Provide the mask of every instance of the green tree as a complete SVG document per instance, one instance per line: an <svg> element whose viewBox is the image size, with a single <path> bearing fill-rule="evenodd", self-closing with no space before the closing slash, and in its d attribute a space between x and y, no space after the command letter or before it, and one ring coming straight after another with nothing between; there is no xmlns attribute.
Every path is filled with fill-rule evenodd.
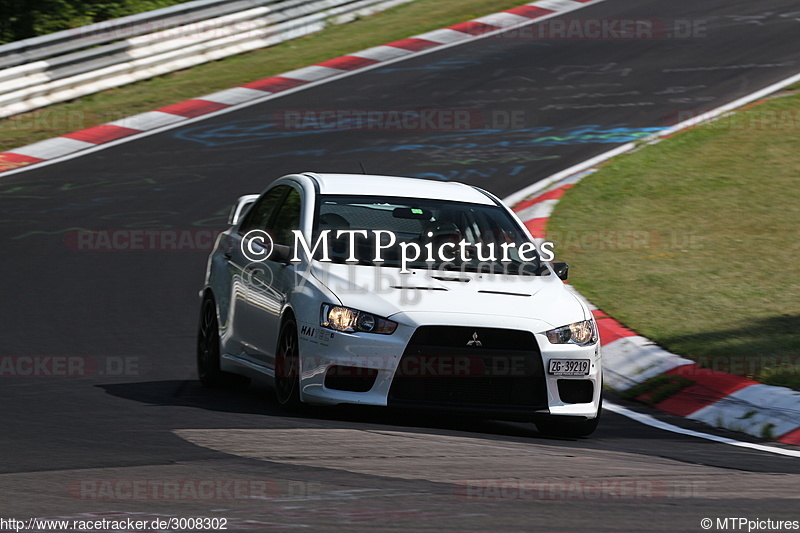
<svg viewBox="0 0 800 533"><path fill-rule="evenodd" d="M29 38L66 29L73 28L160 8L184 2L189 0L121 0L113 2L98 0L0 0L0 44Z"/></svg>

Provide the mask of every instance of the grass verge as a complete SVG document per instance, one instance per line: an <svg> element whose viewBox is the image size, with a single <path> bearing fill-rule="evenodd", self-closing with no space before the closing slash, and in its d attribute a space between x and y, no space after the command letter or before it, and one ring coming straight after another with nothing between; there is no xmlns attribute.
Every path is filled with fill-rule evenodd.
<svg viewBox="0 0 800 533"><path fill-rule="evenodd" d="M800 186L800 96L797 85L763 103L612 160L567 193L548 222L548 234L560 259L573 263L571 275L573 285L599 308L668 350L693 359L705 366L800 390L800 253Z"/></svg>
<svg viewBox="0 0 800 533"><path fill-rule="evenodd" d="M524 4L523 0L418 0L344 25L331 27L321 32L264 49L197 66L193 68L95 94L12 117L0 121L0 152L49 138L125 117L313 64L370 47L382 44Z"/></svg>

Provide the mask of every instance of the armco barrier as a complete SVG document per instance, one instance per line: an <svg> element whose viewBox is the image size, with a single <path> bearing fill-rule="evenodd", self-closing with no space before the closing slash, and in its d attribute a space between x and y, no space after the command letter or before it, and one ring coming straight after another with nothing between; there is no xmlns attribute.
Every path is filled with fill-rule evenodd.
<svg viewBox="0 0 800 533"><path fill-rule="evenodd" d="M413 0L243 0L239 1L200 0L141 14L0 46L0 119L9 116L237 54L270 46L319 31L329 25L339 24Z"/></svg>
<svg viewBox="0 0 800 533"><path fill-rule="evenodd" d="M167 29L246 10L263 5L276 3L281 0L197 0L160 9L71 29L48 34L37 37L0 45L0 70L23 64L59 56L82 49L161 30Z"/></svg>

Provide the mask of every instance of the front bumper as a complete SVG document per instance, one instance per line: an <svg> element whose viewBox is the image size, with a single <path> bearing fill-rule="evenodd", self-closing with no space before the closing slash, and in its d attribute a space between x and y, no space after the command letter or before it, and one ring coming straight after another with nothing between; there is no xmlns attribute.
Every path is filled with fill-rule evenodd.
<svg viewBox="0 0 800 533"><path fill-rule="evenodd" d="M405 316L394 335L332 332L315 325L301 325L301 362L301 396L304 402L315 404L355 404L398 407L423 410L440 410L496 419L534 420L555 415L587 419L596 417L602 388L602 361L599 343L588 347L550 344L544 333L532 333L532 323L523 319L504 319L501 327L478 315L437 314L410 320ZM546 373L551 358L566 359L586 359L591 363L588 376L573 377L551 376ZM467 345L472 338L449 343L439 339L446 330L460 334L478 332L479 346ZM502 341L503 335L491 336L491 330L501 333L511 331L521 334L498 348L491 347L493 341ZM419 332L426 328L441 328L424 340L434 346L419 343ZM529 344L520 347L526 337Z"/></svg>

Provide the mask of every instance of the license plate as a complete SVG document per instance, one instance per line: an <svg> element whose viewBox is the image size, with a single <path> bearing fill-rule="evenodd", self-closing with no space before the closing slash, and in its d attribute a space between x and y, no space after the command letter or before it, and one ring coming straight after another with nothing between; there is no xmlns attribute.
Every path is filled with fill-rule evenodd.
<svg viewBox="0 0 800 533"><path fill-rule="evenodd" d="M589 374L590 366L590 361L585 359L550 359L549 364L548 373L552 375L561 376L584 376Z"/></svg>

